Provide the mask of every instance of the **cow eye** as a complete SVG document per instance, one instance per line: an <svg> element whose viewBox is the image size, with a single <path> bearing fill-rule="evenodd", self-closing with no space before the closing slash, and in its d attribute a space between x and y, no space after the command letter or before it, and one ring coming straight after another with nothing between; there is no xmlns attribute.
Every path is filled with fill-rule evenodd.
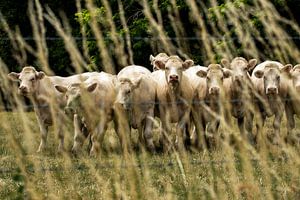
<svg viewBox="0 0 300 200"><path fill-rule="evenodd" d="M171 69L169 67L165 67L166 71L167 70Z"/></svg>
<svg viewBox="0 0 300 200"><path fill-rule="evenodd" d="M278 76L275 78L279 81L280 80L280 76Z"/></svg>
<svg viewBox="0 0 300 200"><path fill-rule="evenodd" d="M36 79L34 77L30 79L30 81L34 81Z"/></svg>
<svg viewBox="0 0 300 200"><path fill-rule="evenodd" d="M210 77L207 77L207 80L210 81Z"/></svg>

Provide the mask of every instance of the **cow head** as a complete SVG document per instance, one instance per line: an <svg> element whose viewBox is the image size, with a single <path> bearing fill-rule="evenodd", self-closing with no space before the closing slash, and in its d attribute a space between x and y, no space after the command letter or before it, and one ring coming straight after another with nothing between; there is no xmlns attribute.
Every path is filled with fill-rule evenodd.
<svg viewBox="0 0 300 200"><path fill-rule="evenodd" d="M177 88L180 83L182 76L183 71L187 69L193 65L194 63L193 61L188 59L183 62L178 56L170 56L166 62L164 62L160 60L156 60L154 63L158 68L165 71L165 75L168 85L172 87L173 88Z"/></svg>
<svg viewBox="0 0 300 200"><path fill-rule="evenodd" d="M245 58L241 57L237 57L233 59L231 63L226 59L222 59L221 62L224 67L231 70L233 83L239 84L244 83L248 80L249 80L249 72L256 66L257 62L257 60L256 59L252 59L248 61Z"/></svg>
<svg viewBox="0 0 300 200"><path fill-rule="evenodd" d="M165 53L161 53L157 54L155 57L152 55L150 55L150 60L151 64L153 67L153 71L159 70L159 67L155 65L155 61L158 60L162 61L162 62L166 63L167 59L168 61L169 56Z"/></svg>
<svg viewBox="0 0 300 200"><path fill-rule="evenodd" d="M33 95L36 91L39 84L39 81L45 77L45 76L44 72L40 71L41 72L37 72L35 68L30 66L26 66L28 67L24 67L20 73L12 72L8 74L8 76L11 80L15 81L19 81L20 83L18 90L19 93L25 96L29 96Z"/></svg>
<svg viewBox="0 0 300 200"><path fill-rule="evenodd" d="M128 110L131 106L133 95L134 92L136 88L138 88L142 80L142 76L144 75L139 75L141 76L134 78L136 79L122 78L118 78L116 85L117 89L117 95L116 102L122 105L124 109Z"/></svg>
<svg viewBox="0 0 300 200"><path fill-rule="evenodd" d="M72 116L74 114L80 114L80 113L84 107L85 106L81 103L86 102L82 100L83 95L88 94L86 93L91 93L96 89L97 85L96 81L95 83L92 83L87 86L82 86L82 84L78 83L71 84L71 85L67 87L63 86L57 85L55 87L58 92L63 93L65 97L67 102L64 111L65 109L65 113Z"/></svg>
<svg viewBox="0 0 300 200"><path fill-rule="evenodd" d="M268 63L263 70L258 70L254 72L254 75L258 78L263 78L264 84L265 94L270 95L279 94L280 84L281 79L282 77L285 73L289 73L292 67L290 64L286 65L280 69L280 67L278 64L274 63Z"/></svg>
<svg viewBox="0 0 300 200"><path fill-rule="evenodd" d="M216 64L210 64L207 69L208 70L202 70L202 69L197 72L197 74L199 77L206 78L207 88L208 94L211 95L216 95L216 96L220 95L220 92L223 86L223 82L224 78L226 78L230 77L231 73L231 70L225 69L220 66L222 65Z"/></svg>
<svg viewBox="0 0 300 200"><path fill-rule="evenodd" d="M291 77L293 82L293 85L297 92L300 92L300 64L297 64L297 66L296 64L290 72Z"/></svg>

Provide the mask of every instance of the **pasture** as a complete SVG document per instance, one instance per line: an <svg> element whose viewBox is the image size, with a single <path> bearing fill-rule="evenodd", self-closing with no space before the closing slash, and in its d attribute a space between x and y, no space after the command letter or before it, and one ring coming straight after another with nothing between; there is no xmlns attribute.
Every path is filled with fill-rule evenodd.
<svg viewBox="0 0 300 200"><path fill-rule="evenodd" d="M15 0L10 0L0 5L0 199L120 199L124 200L147 199L289 199L300 199L300 101L299 97L300 87L300 22L299 13L300 3L296 1L238 0L213 0L207 1L185 0L121 1L91 0L67 2L30 0L23 4ZM218 139L216 145L201 146L204 137L209 140ZM89 134L91 138L91 147L87 138L81 149L81 140ZM192 139L185 149L186 137ZM296 124L291 120L296 117ZM257 140L250 140L255 135Z"/></svg>
<svg viewBox="0 0 300 200"><path fill-rule="evenodd" d="M84 147L84 152L76 157L69 153L72 142L72 132L66 132L66 154L57 154L57 137L51 128L48 138L47 151L39 154L35 152L38 146L40 136L39 131L34 113L1 112L0 117L1 122L0 135L0 199L7 199L150 199L300 199L300 171L299 146L285 145L281 146L273 145L265 139L265 147L256 150L246 145L242 139L234 144L223 143L222 147L214 151L195 151L179 153L173 152L167 154L159 153L152 155L142 150L126 155L121 154L119 143L114 131L110 128L105 137L101 155L96 158L89 157L86 151L87 141ZM265 134L271 134L272 130L270 120L266 124ZM131 137L132 143L137 143L137 137L134 133ZM286 131L285 126L286 120L282 124L282 132ZM233 131L239 134L237 128L233 127ZM154 141L157 145L157 136ZM297 128L300 122L297 120Z"/></svg>

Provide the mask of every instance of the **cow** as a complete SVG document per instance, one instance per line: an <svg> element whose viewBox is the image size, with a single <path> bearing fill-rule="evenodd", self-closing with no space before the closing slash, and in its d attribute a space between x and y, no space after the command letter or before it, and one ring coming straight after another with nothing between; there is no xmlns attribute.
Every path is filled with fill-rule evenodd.
<svg viewBox="0 0 300 200"><path fill-rule="evenodd" d="M272 139L274 144L279 144L280 126L281 121L283 116L288 95L288 74L292 67L290 64L284 65L279 62L275 61L265 61L254 68L251 78L255 91L255 103L258 116L259 115L256 121L257 133L255 139L257 142L257 137L261 135L262 128L263 128L266 117L274 116L273 126L275 135Z"/></svg>
<svg viewBox="0 0 300 200"><path fill-rule="evenodd" d="M155 60L154 64L159 70L152 72L152 76L156 82L156 92L159 109L159 114L162 124L162 129L163 147L165 152L168 152L170 149L170 142L167 135L171 132L171 123L177 123L177 128L176 141L175 143L179 150L183 150L183 141L186 136L185 131L187 131L187 127L189 122L191 109L191 104L193 97L193 90L184 71L194 64L193 60L188 59L183 61L177 56L170 56L166 62L159 60Z"/></svg>
<svg viewBox="0 0 300 200"><path fill-rule="evenodd" d="M287 142L297 142L297 140L299 144L300 139L300 135L295 133L294 132L295 126L295 122L294 115L300 116L300 106L299 108L300 98L299 94L300 90L300 64L298 64L294 66L290 72L290 79L291 77L289 84L289 97L287 102L286 107L287 127L287 136L286 138Z"/></svg>
<svg viewBox="0 0 300 200"><path fill-rule="evenodd" d="M71 76L67 77L53 76L48 76L42 71L37 71L34 67L30 66L24 67L20 73L12 72L8 74L8 78L14 81L18 81L20 84L18 90L19 95L27 96L32 101L34 108L35 113L39 126L41 134L41 139L39 147L37 151L38 152L45 150L48 131L48 127L52 125L56 118L58 126L58 135L60 140L58 148L59 152L64 151L64 135L61 129L62 127L62 123L61 121L62 117L58 109L64 106L66 102L64 98L62 98L62 94L55 89L54 85L58 84L63 85L67 85L72 83L79 82L86 80L92 73L85 73Z"/></svg>
<svg viewBox="0 0 300 200"><path fill-rule="evenodd" d="M224 80L224 85L225 93L227 97L226 100L230 102L229 107L230 105L231 115L237 119L239 129L242 136L246 136L250 143L253 143L252 131L254 111L253 106L253 96L252 91L253 87L250 75L250 71L253 70L257 63L257 59L252 59L248 61L242 57L236 57L230 62L226 59L221 59L221 64L226 68L231 70L231 77Z"/></svg>
<svg viewBox="0 0 300 200"><path fill-rule="evenodd" d="M196 74L198 76L198 80L194 78L193 84L195 89L196 94L194 98L193 113L193 119L195 124L198 137L198 140L203 137L201 137L201 131L206 131L204 139L207 140L201 144L207 147L214 147L217 139L216 135L217 133L221 117L225 117L225 106L223 105L224 95L224 88L223 84L225 79L229 78L231 75L231 70L222 68L222 66L218 64L211 64L207 67L199 66L194 66L189 72L190 78L194 77L190 74ZM198 146L200 143L198 141Z"/></svg>
<svg viewBox="0 0 300 200"><path fill-rule="evenodd" d="M124 135L122 136L121 129L126 130L126 127L121 127L129 125L128 128L133 128L138 130L140 143L143 144L146 142L146 146L149 151L154 152L155 150L152 135L153 122L154 118L155 94L155 81L152 79L150 71L144 67L135 65L131 65L123 68L117 75L117 80L115 85L117 94L116 99L114 104L115 108L118 118L118 123L126 118L127 119L126 124L120 125L118 130L121 141L124 149L125 142ZM131 131L127 129L127 133Z"/></svg>
<svg viewBox="0 0 300 200"><path fill-rule="evenodd" d="M59 85L55 85L55 88L64 95L67 101L65 108L65 112L73 118L74 128L74 142L72 150L73 153L78 153L82 146L84 141L88 134L84 134L83 128L86 127L86 131L90 134L92 145L90 155L95 156L98 154L101 145L103 141L105 131L107 130L108 123L114 119L113 104L115 99L115 95L114 84L116 80L116 76L103 72L95 73L82 83L75 83L68 86Z"/></svg>
<svg viewBox="0 0 300 200"><path fill-rule="evenodd" d="M155 57L152 55L150 55L150 60L151 64L153 67L153 71L159 70L159 68L153 63L157 60L159 60L165 63L169 57L166 53L161 53L157 54Z"/></svg>

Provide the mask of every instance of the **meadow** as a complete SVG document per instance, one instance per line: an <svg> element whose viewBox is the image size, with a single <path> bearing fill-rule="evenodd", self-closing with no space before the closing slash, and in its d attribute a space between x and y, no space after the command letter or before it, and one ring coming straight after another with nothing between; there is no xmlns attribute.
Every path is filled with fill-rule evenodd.
<svg viewBox="0 0 300 200"><path fill-rule="evenodd" d="M114 131L111 127L106 134L101 155L96 158L89 157L86 150L76 157L69 152L72 142L72 132L66 132L66 152L62 154L57 153L57 137L52 129L49 134L47 148L44 153L36 153L40 136L34 113L1 112L0 117L1 122L0 135L0 199L7 199L300 199L300 171L299 146L282 144L282 146L272 145L264 135L265 146L257 150L246 144L241 138L234 144L223 141L222 146L212 151L205 150L199 151L194 150L180 153L174 151L168 154L159 153L151 154L141 150L125 155L121 153L119 143ZM265 134L270 134L272 130L270 120L266 124ZM131 138L134 147L137 143L137 135L133 134ZM30 130L30 140L24 128ZM239 134L234 126L232 135L235 131ZM282 125L284 133L285 121ZM84 149L88 148L86 142ZM300 121L296 120L298 126Z"/></svg>
<svg viewBox="0 0 300 200"><path fill-rule="evenodd" d="M37 153L41 135L34 112L23 112L23 106L29 104L18 94L17 84L8 80L7 76L8 72L20 72L23 67L30 65L48 75L68 76L88 71L103 71L115 74L124 67L133 64L141 65L153 70L148 57L161 52L187 59L192 59L196 65L207 66L212 63L220 63L222 58L232 59L238 56L244 57L248 60L255 58L260 63L267 60L276 60L282 63L295 65L300 62L299 40L300 36L297 1L263 0L252 1L239 0L225 1L221 0L199 1L192 0L114 1L94 1L90 0L73 2L73 7L63 1L63 9L54 0L46 4L37 0L29 0L26 6L17 1L11 0L0 5L0 166L0 199L171 199L300 199L300 143L286 143L284 139L287 131L285 116L281 124L281 139L277 146L268 140L274 136L273 118L268 118L257 145L252 147L240 134L236 124L222 119L220 132L225 137L215 149L200 149L193 148L179 152L174 148L168 153L157 152L152 154L139 147L138 134L134 132L125 136L131 143L132 153L122 153L118 138L111 124L105 136L100 155L91 158L88 154L88 141L86 141L82 152L75 156L70 152L73 142L73 130L70 120L63 121L65 138L65 150L62 154L57 151L58 141L57 124L50 128L45 152ZM159 123L157 120L153 131L155 145L159 150ZM300 134L300 120L297 119L294 135ZM3 112L5 106L14 111ZM174 131L168 135L173 139ZM5 8L6 5L17 9ZM254 126L252 132L257 133Z"/></svg>

